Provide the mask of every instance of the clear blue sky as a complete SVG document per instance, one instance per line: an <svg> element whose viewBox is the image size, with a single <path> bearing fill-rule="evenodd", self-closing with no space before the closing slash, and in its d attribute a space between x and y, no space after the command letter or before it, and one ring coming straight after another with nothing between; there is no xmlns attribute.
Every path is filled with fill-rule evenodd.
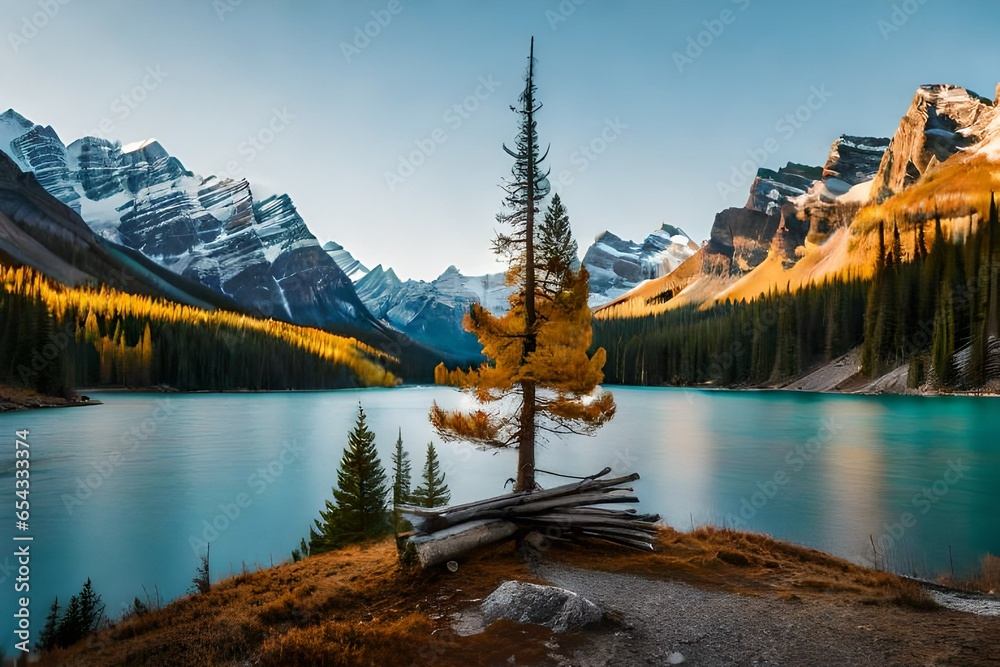
<svg viewBox="0 0 1000 667"><path fill-rule="evenodd" d="M497 269L489 249L501 196L498 184L511 165L500 146L515 134L515 117L507 108L517 100L530 36L536 36L541 140L552 146L549 160L582 249L603 229L638 241L663 221L681 226L699 241L707 235L716 211L746 202L746 185L724 198L717 184L773 137L781 148L763 161L775 168L790 160L820 165L838 134L890 135L922 82L963 84L990 98L1000 77L1000 14L989 0L849 0L815 3L768 0L654 1L568 0L414 0L351 2L228 0L6 0L0 9L5 36L0 48L0 108L12 107L36 122L53 125L67 143L104 125L123 143L154 137L196 174L222 173L232 161L261 193L288 192L319 239L340 241L365 264L393 266L402 277L433 278L453 262L467 274ZM400 160L437 131L440 144L404 182L387 185L386 172L399 174ZM814 87L831 93L791 135L776 123L808 100ZM344 53L374 13L392 17L359 52ZM690 38L708 45L679 67L674 53L687 50ZM602 135L615 140L591 158L579 150ZM272 123L278 129L259 150L246 141ZM478 91L483 99L472 112L448 111ZM145 81L141 102L120 99ZM275 118L275 109L294 118Z"/></svg>

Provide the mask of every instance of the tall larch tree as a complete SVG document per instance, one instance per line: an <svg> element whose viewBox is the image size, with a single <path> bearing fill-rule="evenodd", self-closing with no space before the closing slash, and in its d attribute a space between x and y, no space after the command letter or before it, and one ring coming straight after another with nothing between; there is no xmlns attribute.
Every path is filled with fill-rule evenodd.
<svg viewBox="0 0 1000 667"><path fill-rule="evenodd" d="M471 411L444 411L435 403L431 411L431 421L443 439L471 441L485 446L518 448L515 488L519 491L535 490L535 449L539 431L557 434L591 432L613 417L615 406L611 394L594 394L603 377L604 349L587 356L591 338L590 311L586 304L586 273L582 271L552 290L538 281L552 255L543 255L538 244L540 231L536 223L540 204L549 193L548 172L541 167L546 155L539 148L536 117L542 106L536 101L535 64L532 39L524 89L519 98L520 108L510 107L518 117L518 131L515 148L503 148L514 161L512 179L503 183L505 211L497 216L497 221L513 230L508 234L499 234L494 243L495 252L508 261L507 282L516 288L510 298L511 308L505 316L498 318L476 303L465 319L465 327L477 335L488 361L478 369L458 373L458 384L477 399L482 407ZM514 395L520 400L513 411L505 410L503 399Z"/></svg>

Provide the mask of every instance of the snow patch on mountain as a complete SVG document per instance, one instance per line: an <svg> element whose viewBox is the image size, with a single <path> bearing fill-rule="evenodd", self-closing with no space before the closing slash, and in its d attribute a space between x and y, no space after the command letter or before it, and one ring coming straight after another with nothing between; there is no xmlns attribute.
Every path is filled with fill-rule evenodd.
<svg viewBox="0 0 1000 667"><path fill-rule="evenodd" d="M143 141L133 142L122 146L121 151L123 154L130 153L143 149L155 143L158 143L154 137Z"/></svg>
<svg viewBox="0 0 1000 667"><path fill-rule="evenodd" d="M996 89L996 96L993 107L984 113L976 124L967 130L967 133L980 137L980 141L970 149L976 154L985 156L991 161L1000 162L1000 83Z"/></svg>
<svg viewBox="0 0 1000 667"><path fill-rule="evenodd" d="M12 109L0 114L0 149L14 160L22 171L30 171L29 167L12 146L14 140L24 135L34 127L32 123Z"/></svg>
<svg viewBox="0 0 1000 667"><path fill-rule="evenodd" d="M332 258L346 275L355 283L366 275L370 270L351 255L351 253L338 243L331 241L323 245L323 250Z"/></svg>

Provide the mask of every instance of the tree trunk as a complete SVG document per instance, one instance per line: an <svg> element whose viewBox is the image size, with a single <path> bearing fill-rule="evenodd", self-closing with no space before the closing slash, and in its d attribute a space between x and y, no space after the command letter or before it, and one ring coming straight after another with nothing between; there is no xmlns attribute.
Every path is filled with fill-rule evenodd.
<svg viewBox="0 0 1000 667"><path fill-rule="evenodd" d="M522 381L523 401L520 418L516 491L525 492L532 492L535 488L535 396L535 384L530 381Z"/></svg>
<svg viewBox="0 0 1000 667"><path fill-rule="evenodd" d="M525 124L528 140L528 163L526 188L525 249L525 278L524 287L526 335L522 355L522 364L536 349L535 328L536 322L535 297L534 221L536 164L532 134L534 130L533 69L533 36L529 57L529 67L524 104L527 111ZM523 403L520 417L518 469L516 482L518 491L533 491L535 487L535 385L532 380L522 381Z"/></svg>

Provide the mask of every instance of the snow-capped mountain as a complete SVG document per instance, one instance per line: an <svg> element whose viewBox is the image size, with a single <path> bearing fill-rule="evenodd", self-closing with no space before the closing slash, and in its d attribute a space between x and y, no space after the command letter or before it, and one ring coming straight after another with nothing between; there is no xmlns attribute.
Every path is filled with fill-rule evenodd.
<svg viewBox="0 0 1000 667"><path fill-rule="evenodd" d="M201 283L253 311L302 324L346 331L382 330L355 293L351 281L311 233L287 194L256 200L249 182L194 175L154 139L127 145L87 136L66 146L52 128L39 126L10 110L0 116L0 149L9 155L23 171L31 171L46 190L76 212L102 237L143 254L168 270Z"/></svg>
<svg viewBox="0 0 1000 667"><path fill-rule="evenodd" d="M590 275L590 306L595 307L607 302L629 291L644 281L657 278L668 274L698 251L699 247L688 235L678 228L664 223L660 229L652 233L641 243L625 240L608 231L598 235L581 262Z"/></svg>
<svg viewBox="0 0 1000 667"><path fill-rule="evenodd" d="M97 236L78 214L43 188L33 174L24 172L6 153L0 151L0 258L30 267L52 279L70 286L99 283L129 293L153 296L209 310L219 308L234 311L242 310L238 304L198 283L166 270L140 254Z"/></svg>
<svg viewBox="0 0 1000 667"><path fill-rule="evenodd" d="M351 255L351 253L338 243L331 241L323 245L323 249L345 273L349 277L351 281L355 283L366 275L370 270Z"/></svg>
<svg viewBox="0 0 1000 667"><path fill-rule="evenodd" d="M451 266L436 279L430 282L413 280L401 281L391 268L386 270L379 264L354 284L358 295L371 312L391 326L418 341L435 348L446 351L454 357L470 360L478 358L481 349L475 336L462 329L462 319L473 303L481 303L494 314L505 313L509 306L508 300L511 290L505 283L503 274L470 277L462 275L456 267Z"/></svg>

